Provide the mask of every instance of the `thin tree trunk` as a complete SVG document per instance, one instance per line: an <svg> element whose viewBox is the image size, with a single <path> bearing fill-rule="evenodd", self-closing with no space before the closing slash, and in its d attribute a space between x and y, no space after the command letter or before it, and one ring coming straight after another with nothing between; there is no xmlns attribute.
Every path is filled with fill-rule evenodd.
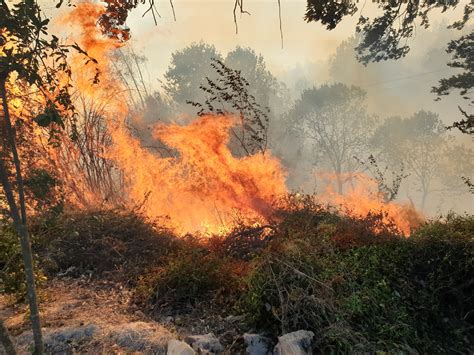
<svg viewBox="0 0 474 355"><path fill-rule="evenodd" d="M423 189L422 194L421 207L421 211L425 212L425 208L428 192L424 189Z"/></svg>
<svg viewBox="0 0 474 355"><path fill-rule="evenodd" d="M16 351L12 340L7 329L4 324L2 319L0 319L0 343L3 347L7 355L15 355Z"/></svg>
<svg viewBox="0 0 474 355"><path fill-rule="evenodd" d="M13 156L15 168L15 173L17 181L20 207L18 207L14 197L12 186L8 177L8 172L4 160L7 154L3 154L0 158L0 178L9 206L15 229L20 238L26 281L33 335L35 344L35 354L43 354L43 346L40 320L36 292L31 246L29 234L27 226L26 209L23 187L23 182L20 163L16 146L14 132L11 123L7 101L5 85L5 79L0 81L0 97L2 101L8 139Z"/></svg>
<svg viewBox="0 0 474 355"><path fill-rule="evenodd" d="M343 191L343 185L342 181L341 172L338 170L336 173L336 178L337 188L338 194L342 195Z"/></svg>

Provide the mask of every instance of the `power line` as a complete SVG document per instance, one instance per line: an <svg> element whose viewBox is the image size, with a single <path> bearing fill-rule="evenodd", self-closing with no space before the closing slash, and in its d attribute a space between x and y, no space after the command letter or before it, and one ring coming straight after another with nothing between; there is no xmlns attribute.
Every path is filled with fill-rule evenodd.
<svg viewBox="0 0 474 355"><path fill-rule="evenodd" d="M452 68L446 67L444 68L428 72L421 73L403 77L393 79L384 81L367 84L363 85L358 85L361 87L368 87L380 85L393 82L409 79L422 76L431 74L444 71L451 69Z"/></svg>

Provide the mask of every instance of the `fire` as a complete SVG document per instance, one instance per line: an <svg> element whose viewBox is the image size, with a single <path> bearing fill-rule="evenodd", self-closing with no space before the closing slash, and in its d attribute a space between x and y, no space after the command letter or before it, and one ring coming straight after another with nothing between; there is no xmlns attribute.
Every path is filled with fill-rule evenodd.
<svg viewBox="0 0 474 355"><path fill-rule="evenodd" d="M110 92L117 93L125 91L120 81L116 80L110 67L110 53L123 44L102 35L95 22L105 11L102 6L89 3L81 3L62 19L62 23L71 23L79 27L77 42L90 56L97 60L101 78L98 84L92 86L91 79L94 74L91 69L82 70L84 63L77 58L73 60L73 65L80 74L76 79L78 89L89 95L91 99L108 100L107 117L107 125L112 138L112 144L105 149L105 156L114 161L125 177L125 185L126 203L131 207L139 205L144 213L153 218L166 216L180 232L203 231L214 233L233 225L233 219L237 210L249 218L258 219L268 217L271 212L271 203L275 196L287 192L283 170L277 160L269 153L240 158L234 157L227 146L229 138L229 130L234 123L232 117L216 117L210 116L198 118L188 126L168 125L156 124L153 128L153 138L160 141L176 152L175 156L164 158L143 147L139 139L133 137L126 125L126 120L130 115L120 95L110 95Z"/></svg>
<svg viewBox="0 0 474 355"><path fill-rule="evenodd" d="M172 224L181 233L197 231L212 233L227 231L235 225L235 217L240 214L253 221L263 221L272 214L272 203L275 197L286 194L285 173L279 161L268 152L240 158L233 156L228 147L230 129L236 122L233 117L219 116L206 116L197 118L188 126L156 124L150 128L155 142L166 145L172 153L164 157L143 146L142 142L129 131L127 124L132 116L126 105L123 83L116 78L112 69L110 55L125 43L104 35L97 25L97 20L106 11L102 5L85 2L79 4L60 21L64 24L73 24L77 30L74 39L97 63L84 65L84 58L77 56L72 58L75 86L87 100L105 102L104 119L112 142L99 148L100 154L112 162L123 177L123 202L130 208L140 207L145 214L152 218L168 217ZM383 211L385 223L394 223L406 236L422 219L412 208L392 202L385 202L374 191L375 183L359 174L353 189L342 196L329 189L321 196L321 200L340 207L342 213L362 217ZM77 170L68 175L73 180L71 190L84 190L83 196L94 195L94 191L87 191ZM96 67L100 71L100 80L92 83ZM68 161L61 166L66 173Z"/></svg>
<svg viewBox="0 0 474 355"><path fill-rule="evenodd" d="M423 221L423 217L414 207L407 204L402 204L392 201L385 201L378 191L378 187L376 181L361 173L354 173L343 177L343 180L350 180L351 184L350 188L342 194L336 192L330 183L326 187L325 191L320 195L319 199L334 206L339 208L340 212L350 216L359 217L363 218L372 213L383 213L382 223L387 224L395 224L398 230L408 237L412 230L420 225ZM333 182L336 180L336 175L332 173L317 173L318 176L329 182Z"/></svg>
<svg viewBox="0 0 474 355"><path fill-rule="evenodd" d="M188 126L168 125L156 124L153 131L154 138L159 139L178 153L175 157L161 158L141 147L139 142L131 137L129 133L123 130L116 130L113 134L115 143L112 149L111 156L125 173L128 193L131 199L137 203L147 197L143 206L148 215L155 217L166 215L183 231L205 230L213 233L223 226L232 225L234 212L238 210L249 217L268 217L271 212L271 204L274 197L287 192L283 171L278 161L269 154L237 158L232 155L227 145L229 138L229 131L234 121L229 117L205 116L197 119Z"/></svg>

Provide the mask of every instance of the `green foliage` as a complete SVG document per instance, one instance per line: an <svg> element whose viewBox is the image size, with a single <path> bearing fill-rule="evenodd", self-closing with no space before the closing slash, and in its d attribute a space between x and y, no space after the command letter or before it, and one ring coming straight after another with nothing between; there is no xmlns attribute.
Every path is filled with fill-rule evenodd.
<svg viewBox="0 0 474 355"><path fill-rule="evenodd" d="M8 293L6 294L17 293L20 295L25 295L26 289L24 282L24 270L21 257L21 248L19 239L11 224L7 223L2 223L0 241L0 293Z"/></svg>
<svg viewBox="0 0 474 355"><path fill-rule="evenodd" d="M11 223L5 218L1 220L0 229L0 294L7 294L12 295L19 301L26 299L26 288L24 267L21 252L20 240ZM35 276L37 284L40 285L46 280L46 278L42 270L35 264Z"/></svg>
<svg viewBox="0 0 474 355"><path fill-rule="evenodd" d="M438 9L445 11L458 5L459 1L434 2L429 0L417 1L399 1L377 2L376 16L367 15L363 11L363 6L357 3L321 0L307 0L307 7L305 18L306 22L319 22L331 30L337 27L344 17L355 15L359 16L356 31L362 35L361 40L357 47L358 59L364 64L392 59L399 59L405 56L410 50L407 40L415 36L417 22L425 29L431 24L429 20L431 11ZM454 28L461 29L468 20L472 11L472 5L466 4L464 18L453 25Z"/></svg>
<svg viewBox="0 0 474 355"><path fill-rule="evenodd" d="M164 266L156 270L153 294L153 303L156 310L169 307L176 312L181 311L191 305L196 305L197 302L208 300L210 296L214 301L218 302L222 295L227 295L237 289L237 279L233 270L233 261L229 258L224 257L210 252L207 248L195 245L193 248L186 247L168 257L167 262Z"/></svg>
<svg viewBox="0 0 474 355"><path fill-rule="evenodd" d="M63 197L59 188L60 186L60 181L48 171L44 169L32 169L27 172L24 181L25 193L28 198L28 203L29 207L41 212L44 215L51 214L49 213L56 214L62 211L63 203Z"/></svg>
<svg viewBox="0 0 474 355"><path fill-rule="evenodd" d="M201 84L204 84L206 76L214 80L216 76L210 65L211 58L222 59L221 55L217 51L215 47L201 42L197 44L195 43L179 51L173 53L171 63L165 75L167 83L165 88L174 101L180 104L186 104L187 101L195 101L200 102L204 100L202 93L197 90Z"/></svg>
<svg viewBox="0 0 474 355"><path fill-rule="evenodd" d="M442 12L456 8L459 4L460 0L446 1L399 1L377 2L377 16L365 15L359 10L358 3L320 0L307 0L307 7L305 18L306 22L319 22L326 26L328 30L332 30L347 16L352 16L358 13L359 19L355 31L360 34L360 39L355 48L357 52L357 59L364 64L388 60L399 59L407 55L410 50L407 40L415 36L417 22L425 29L429 28L431 12L438 7ZM464 70L448 78L441 79L438 86L431 89L440 97L446 95L455 90L459 91L460 96L472 105L471 91L474 82L473 77L473 42L474 36L472 32L448 43L447 52L452 54L453 59L447 66ZM455 122L450 128L456 128L465 133L474 134L474 115L458 107L463 119ZM471 18L474 11L474 4L466 2L462 18L447 27L452 29L462 30Z"/></svg>
<svg viewBox="0 0 474 355"><path fill-rule="evenodd" d="M448 66L463 70L461 73L440 80L438 87L433 87L432 91L436 93L440 99L440 97L448 94L452 91L457 90L463 99L467 100L468 105L472 105L474 101L471 95L474 81L474 31L468 34L450 42L448 46L447 52L452 54L452 61L448 63ZM454 123L449 129L456 128L462 132L468 134L474 134L474 114L468 112L458 107L463 119ZM474 12L474 6L472 3L469 11L466 5L466 18L470 18L470 13Z"/></svg>
<svg viewBox="0 0 474 355"><path fill-rule="evenodd" d="M472 326L474 257L474 219L470 216L449 216L444 220L433 221L422 227L408 239L393 236L376 243L377 235L365 240L363 244L346 245L336 242L339 226L323 218L311 226L307 225L305 233L282 235L278 248L274 244L265 255L255 262L255 266L247 280L248 289L241 303L255 325L266 328L275 334L304 328L314 331L317 337L316 348L323 352L368 351L417 351L426 353L464 352L473 347L474 341L469 330ZM359 234L358 228L352 228L352 233Z"/></svg>
<svg viewBox="0 0 474 355"><path fill-rule="evenodd" d="M10 9L4 1L0 5L2 16L0 22L0 80L5 82L11 73L16 73L19 80L25 82L30 87L34 85L44 92L58 92L53 103L49 96L45 95L46 102L45 113L40 115L38 121L43 126L48 126L54 123L61 125L63 119L58 112L71 113L74 108L69 94L70 86L69 82L64 80L64 75L70 76L71 70L67 61L67 55L71 47L85 54L77 45L69 46L60 44L57 36L48 36L48 29L49 19L44 19L39 5L33 0L16 2ZM54 58L54 65L47 64L43 58Z"/></svg>
<svg viewBox="0 0 474 355"><path fill-rule="evenodd" d="M185 313L206 304L246 315L250 326L273 335L300 329L312 330L316 334L314 347L323 353L373 352L416 352L427 353L468 352L473 349L474 339L469 331L473 325L474 261L474 217L451 214L423 225L408 238L400 237L394 228L380 224L382 216L375 214L363 219L348 218L318 204L312 196L290 195L276 203L275 222L268 226L239 228L227 236L206 239L190 236L178 238L136 214L111 211L69 213L36 220L32 229L36 235L33 245L41 260L40 265L51 273L74 267L77 274L91 272L94 277L111 278L132 287L135 302L144 308L162 314ZM10 258L19 269L8 267L8 273L2 272L2 292L24 292L18 242L9 225L4 224L0 247L0 262L3 267Z"/></svg>

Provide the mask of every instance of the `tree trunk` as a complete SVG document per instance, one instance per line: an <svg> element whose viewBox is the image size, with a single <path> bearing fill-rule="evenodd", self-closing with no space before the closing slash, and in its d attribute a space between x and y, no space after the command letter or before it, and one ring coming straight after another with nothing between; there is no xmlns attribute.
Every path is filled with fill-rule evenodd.
<svg viewBox="0 0 474 355"><path fill-rule="evenodd" d="M338 194L342 195L343 191L343 185L342 180L341 173L342 172L338 171L336 173L336 178L337 188Z"/></svg>
<svg viewBox="0 0 474 355"><path fill-rule="evenodd" d="M429 188L429 182L422 182L422 192L421 207L421 211L425 212L425 208L428 195L430 191Z"/></svg>
<svg viewBox="0 0 474 355"><path fill-rule="evenodd" d="M14 132L11 123L7 101L5 83L6 78L0 81L0 98L2 99L3 109L6 127L6 133L7 137L13 157L15 168L15 175L17 180L19 200L19 209L15 200L13 192L12 185L9 180L8 173L4 160L7 156L3 151L0 160L0 178L7 200L15 229L20 238L23 261L25 270L25 274L29 304L33 335L35 344L35 354L43 354L43 346L40 319L36 293L35 280L30 239L27 226L26 210L23 186L23 182L20 163L16 146Z"/></svg>
<svg viewBox="0 0 474 355"><path fill-rule="evenodd" d="M7 355L15 355L16 351L12 340L9 334L7 329L4 324L2 319L0 319L0 345L2 345Z"/></svg>
<svg viewBox="0 0 474 355"><path fill-rule="evenodd" d="M421 211L425 212L426 198L427 200L428 191L427 191L424 189L423 188L422 194L421 207Z"/></svg>

